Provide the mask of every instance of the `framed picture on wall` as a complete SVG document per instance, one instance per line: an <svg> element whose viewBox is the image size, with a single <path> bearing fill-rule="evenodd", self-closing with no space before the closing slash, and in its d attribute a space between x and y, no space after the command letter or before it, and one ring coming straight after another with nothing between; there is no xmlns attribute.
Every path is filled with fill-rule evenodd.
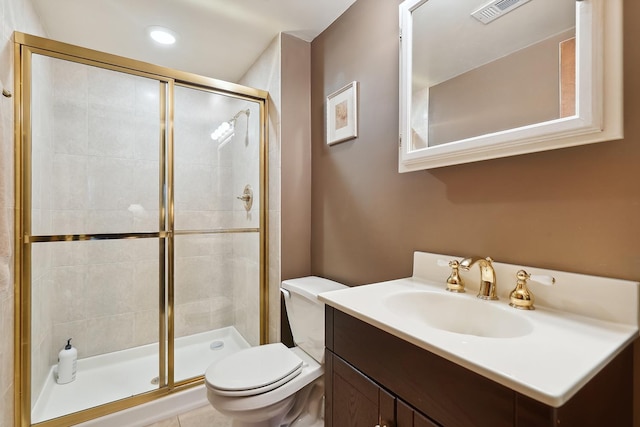
<svg viewBox="0 0 640 427"><path fill-rule="evenodd" d="M357 114L358 102L358 81L353 81L327 97L326 108L326 141L328 145L331 145L351 139L356 138L358 134Z"/></svg>

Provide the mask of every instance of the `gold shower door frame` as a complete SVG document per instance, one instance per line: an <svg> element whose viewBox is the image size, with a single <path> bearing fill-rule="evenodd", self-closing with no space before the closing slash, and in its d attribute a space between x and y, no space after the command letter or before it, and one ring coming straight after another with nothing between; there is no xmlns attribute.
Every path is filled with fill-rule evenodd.
<svg viewBox="0 0 640 427"><path fill-rule="evenodd" d="M255 102L260 105L260 140L259 157L260 197L259 228L231 229L218 229L201 232L205 234L234 233L259 233L260 257L260 343L268 342L268 235L267 222L268 204L267 119L268 115L267 92L219 80L196 75L22 33L14 32L15 86L14 106L15 114L15 284L14 362L15 396L15 427L31 427L31 244L40 242L135 239L155 238L159 239L159 388L152 391L35 424L44 427L55 427L76 424L148 402L203 383L203 376L174 382L174 236L189 233L174 230L174 143L173 139L174 89L177 85ZM160 152L159 163L160 175L159 179L160 209L159 232L32 236L31 231L31 163L31 97L32 53L157 80L160 88L160 121L158 129Z"/></svg>

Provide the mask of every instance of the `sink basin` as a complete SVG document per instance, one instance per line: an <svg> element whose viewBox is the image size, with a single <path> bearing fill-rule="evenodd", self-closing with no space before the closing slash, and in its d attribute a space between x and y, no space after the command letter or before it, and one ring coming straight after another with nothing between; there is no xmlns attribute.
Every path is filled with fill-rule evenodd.
<svg viewBox="0 0 640 427"><path fill-rule="evenodd" d="M459 294L449 294L427 291L410 291L394 293L384 298L382 305L397 316L402 316L408 320L421 322L433 328L453 333L491 338L514 338L529 334L533 329L531 322L517 313L508 312L509 307L498 306L499 302L482 300Z"/></svg>

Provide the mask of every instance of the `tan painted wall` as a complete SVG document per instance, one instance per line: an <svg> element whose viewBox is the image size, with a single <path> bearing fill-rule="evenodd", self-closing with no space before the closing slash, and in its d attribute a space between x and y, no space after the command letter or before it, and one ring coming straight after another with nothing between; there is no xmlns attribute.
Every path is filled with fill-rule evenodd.
<svg viewBox="0 0 640 427"><path fill-rule="evenodd" d="M282 90L281 181L281 199L282 213L281 238L282 280L310 275L311 197L311 162L310 77L310 43L287 34L281 34L282 50Z"/></svg>
<svg viewBox="0 0 640 427"><path fill-rule="evenodd" d="M625 56L625 140L402 174L397 173L398 95L398 2L386 0L360 0L312 43L312 273L353 285L411 276L412 251L490 256L503 262L635 280L640 280L640 118L640 45L636 41L640 34L640 1L624 0ZM329 147L324 142L324 102L326 96L352 80L360 81L360 135L357 139ZM636 407L640 408L640 345L636 345Z"/></svg>
<svg viewBox="0 0 640 427"><path fill-rule="evenodd" d="M281 200L281 221L280 228L281 250L281 280L311 275L311 265L311 129L310 106L311 102L310 81L311 77L310 66L310 43L284 33L281 36L281 80L282 86L281 159L280 188L278 193ZM288 346L294 345L284 302L280 302L281 319L280 340Z"/></svg>

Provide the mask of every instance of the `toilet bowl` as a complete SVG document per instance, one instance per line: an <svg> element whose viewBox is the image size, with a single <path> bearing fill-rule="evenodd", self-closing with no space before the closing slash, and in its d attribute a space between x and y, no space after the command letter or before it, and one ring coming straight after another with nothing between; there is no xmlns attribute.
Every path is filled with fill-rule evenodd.
<svg viewBox="0 0 640 427"><path fill-rule="evenodd" d="M215 364L208 368L205 374L208 400L220 412L237 421L244 421L245 425L237 422L233 426L281 426L295 404L296 393L308 386L322 386L321 380L323 373L323 366L297 347L289 349L281 343L276 343L244 350L239 353L255 350L269 349L269 347L278 346L284 356L287 353L300 361L300 370L290 378L277 378L278 374L273 376L270 383L262 385L260 380L253 384L247 380L245 390L238 388L232 391L224 388L220 389L214 379L216 368L222 366ZM260 365L266 371L270 368L269 364L260 359L262 351L256 351L248 355L256 358L255 366ZM238 371L228 369L225 376L232 377L235 372L242 372L242 367L237 365ZM227 357L227 361L231 361L236 356L245 356L237 353ZM231 368L233 364L229 364L224 368Z"/></svg>
<svg viewBox="0 0 640 427"><path fill-rule="evenodd" d="M239 351L215 362L206 370L205 379L208 400L219 412L232 418L234 427L319 427L323 426L324 366L324 304L317 299L318 293L344 288L345 286L329 280L314 276L284 281L282 287L296 347L288 348L281 343L268 344Z"/></svg>

